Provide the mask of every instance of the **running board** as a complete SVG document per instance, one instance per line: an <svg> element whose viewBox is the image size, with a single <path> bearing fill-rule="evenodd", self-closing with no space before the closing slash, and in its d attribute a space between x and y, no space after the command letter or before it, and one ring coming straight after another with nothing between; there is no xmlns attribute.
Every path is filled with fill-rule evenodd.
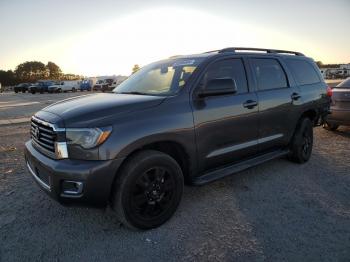
<svg viewBox="0 0 350 262"><path fill-rule="evenodd" d="M202 185L222 178L232 174L235 173L242 171L251 167L256 166L265 162L284 156L288 154L290 150L286 149L283 149L285 150L279 150L267 153L263 155L258 156L254 158L250 159L228 166L205 173L199 177L193 179L192 182L195 185Z"/></svg>

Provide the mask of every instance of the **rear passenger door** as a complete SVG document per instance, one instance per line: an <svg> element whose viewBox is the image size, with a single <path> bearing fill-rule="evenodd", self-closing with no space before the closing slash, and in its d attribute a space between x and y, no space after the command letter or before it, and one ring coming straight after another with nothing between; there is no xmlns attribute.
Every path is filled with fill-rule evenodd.
<svg viewBox="0 0 350 262"><path fill-rule="evenodd" d="M281 62L278 58L260 58L251 58L249 59L252 71L255 77L255 79L259 104L259 123L258 148L259 152L263 152L275 149L287 145L293 133L297 116L298 116L297 109L300 103L300 96L298 88L290 84L290 79L288 79L286 71Z"/></svg>
<svg viewBox="0 0 350 262"><path fill-rule="evenodd" d="M194 91L193 98L193 113L195 128L199 166L201 171L206 170L237 161L257 153L258 121L258 113L257 98L255 92L249 92L247 78L243 60L239 58L225 58L211 63L202 74L199 84ZM206 83L214 79L219 79L221 78L230 78L236 83L237 89L237 93L224 95L212 96L201 98L195 94L201 89L205 89Z"/></svg>

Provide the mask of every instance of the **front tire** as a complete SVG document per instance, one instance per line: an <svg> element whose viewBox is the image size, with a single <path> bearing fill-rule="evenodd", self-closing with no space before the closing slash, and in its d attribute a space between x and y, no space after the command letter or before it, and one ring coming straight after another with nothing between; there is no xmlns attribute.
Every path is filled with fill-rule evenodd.
<svg viewBox="0 0 350 262"><path fill-rule="evenodd" d="M289 157L290 160L297 163L303 163L307 162L310 158L312 152L313 142L313 126L311 120L308 118L302 118L299 123L296 130L291 142L290 148L291 150Z"/></svg>
<svg viewBox="0 0 350 262"><path fill-rule="evenodd" d="M161 152L150 150L145 150L137 153L128 160L119 173L114 188L114 192L112 202L112 207L117 214L120 221L126 226L132 229L140 229L144 230L157 227L169 220L176 210L182 198L184 184L184 180L181 168L173 158Z"/></svg>

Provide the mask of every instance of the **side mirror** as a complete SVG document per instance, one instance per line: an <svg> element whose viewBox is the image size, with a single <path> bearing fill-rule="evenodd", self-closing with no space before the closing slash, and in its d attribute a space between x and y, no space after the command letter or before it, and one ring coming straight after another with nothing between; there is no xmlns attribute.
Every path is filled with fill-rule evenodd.
<svg viewBox="0 0 350 262"><path fill-rule="evenodd" d="M208 82L204 87L203 89L199 91L198 95L199 97L216 96L231 94L235 94L237 91L237 86L235 81L231 78L216 78L218 79L213 79L209 81Z"/></svg>

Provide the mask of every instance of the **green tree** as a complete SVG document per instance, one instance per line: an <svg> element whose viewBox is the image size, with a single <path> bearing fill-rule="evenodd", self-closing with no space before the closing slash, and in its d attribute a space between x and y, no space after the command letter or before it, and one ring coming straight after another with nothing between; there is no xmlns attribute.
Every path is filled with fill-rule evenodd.
<svg viewBox="0 0 350 262"><path fill-rule="evenodd" d="M80 75L73 74L67 73L69 74L62 74L62 80L80 80L84 78L84 77Z"/></svg>
<svg viewBox="0 0 350 262"><path fill-rule="evenodd" d="M322 68L323 66L323 65L322 61L317 61L316 63L319 68Z"/></svg>
<svg viewBox="0 0 350 262"><path fill-rule="evenodd" d="M18 79L22 81L31 82L38 81L36 80L48 78L49 74L48 71L44 63L36 61L27 61L17 66L15 70L15 74Z"/></svg>
<svg viewBox="0 0 350 262"><path fill-rule="evenodd" d="M135 64L132 69L132 74L136 73L140 68L141 67L137 64Z"/></svg>
<svg viewBox="0 0 350 262"><path fill-rule="evenodd" d="M51 79L60 79L60 78L62 74L62 72L59 66L54 63L49 61L46 66L46 68L48 71L48 78Z"/></svg>
<svg viewBox="0 0 350 262"><path fill-rule="evenodd" d="M6 71L2 70L0 70L0 83L4 86L8 86L15 85L17 82L14 72L10 70Z"/></svg>

